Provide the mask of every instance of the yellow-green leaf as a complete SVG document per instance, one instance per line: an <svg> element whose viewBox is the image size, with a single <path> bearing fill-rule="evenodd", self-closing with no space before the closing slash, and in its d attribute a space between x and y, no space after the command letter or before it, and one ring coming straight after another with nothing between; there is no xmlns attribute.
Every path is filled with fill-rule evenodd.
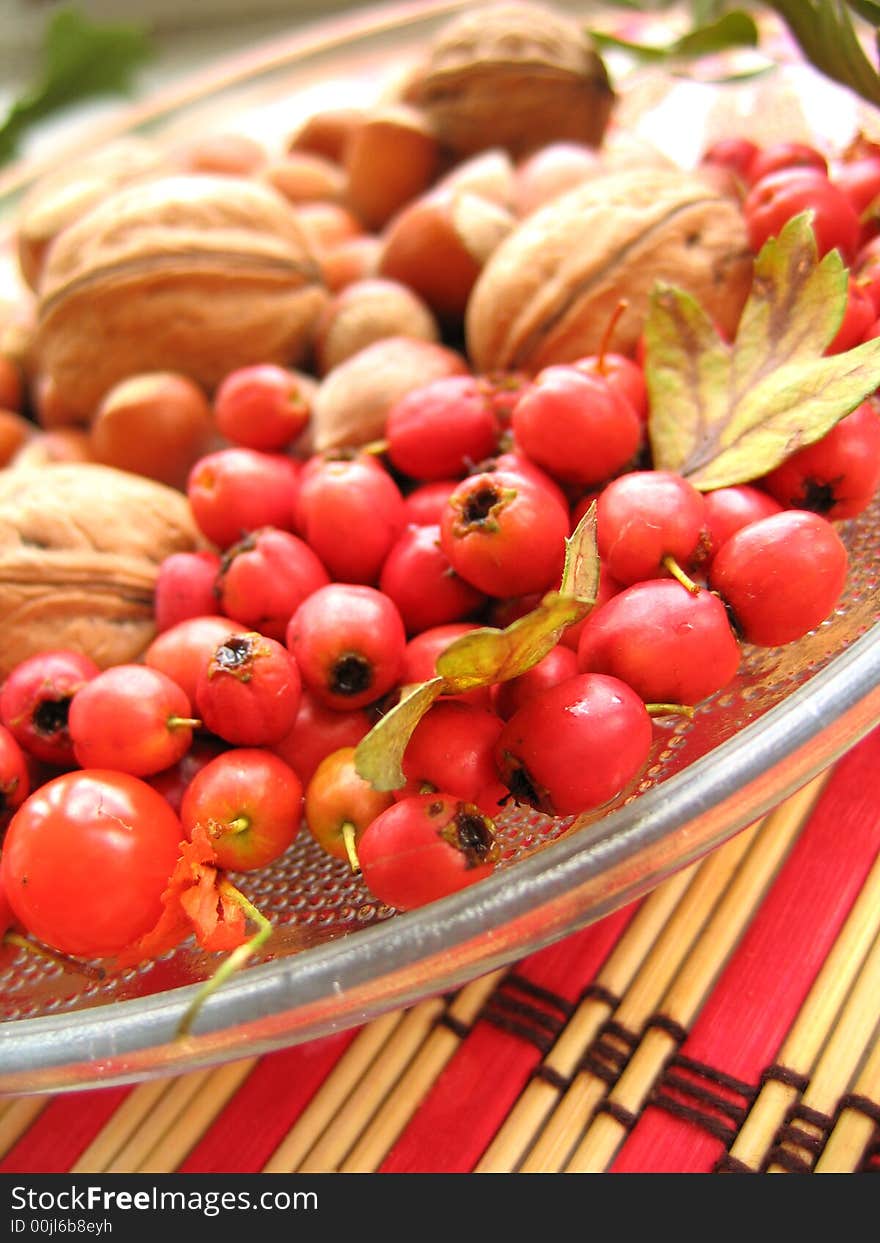
<svg viewBox="0 0 880 1243"><path fill-rule="evenodd" d="M427 682L414 684L395 706L376 724L357 746L355 754L355 767L360 776L378 790L393 790L404 786L406 779L401 767L405 750L415 728L427 710L446 688L443 678L437 677Z"/></svg>
<svg viewBox="0 0 880 1243"><path fill-rule="evenodd" d="M726 391L730 370L730 349L721 339L711 321L695 298L689 294L666 285L658 285L652 293L644 334L646 353L645 373L650 399L649 430L654 467L683 474L689 461L712 444L715 430L726 412Z"/></svg>
<svg viewBox="0 0 880 1243"><path fill-rule="evenodd" d="M504 629L485 627L467 633L446 647L436 661L437 678L407 688L401 700L372 729L356 748L355 765L358 773L378 790L395 790L406 784L402 766L405 750L418 723L441 694L456 694L516 677L530 669L558 643L566 627L585 617L595 602L598 586L599 561L596 543L596 507L592 504L566 543L566 553L560 591L548 593L533 610Z"/></svg>
<svg viewBox="0 0 880 1243"><path fill-rule="evenodd" d="M819 260L809 212L789 220L777 237L766 242L755 262L752 287L733 344L725 343L692 295L665 285L654 290L645 329L646 375L650 398L649 428L654 466L682 474L703 491L750 481L770 471L796 450L819 439L880 385L880 348L873 342L828 357L824 352L836 334L846 308L848 273L836 250Z"/></svg>
<svg viewBox="0 0 880 1243"><path fill-rule="evenodd" d="M509 680L522 674L532 667L554 647L567 627L585 617L595 601L598 589L599 561L596 539L596 506L593 502L566 543L566 553L559 591L548 593L537 607L502 630L488 627L466 633L444 650L436 662L437 672L444 677L451 692L456 693Z"/></svg>
<svg viewBox="0 0 880 1243"><path fill-rule="evenodd" d="M831 250L819 261L811 222L812 212L804 212L787 222L777 237L768 240L755 260L752 287L741 317L731 358L731 383L730 404L735 405L753 386L780 366L821 355L836 335L846 309L848 284L848 273L838 251Z"/></svg>
<svg viewBox="0 0 880 1243"><path fill-rule="evenodd" d="M767 378L747 395L720 437L714 457L707 464L688 475L690 482L700 490L711 490L746 482L773 469L798 449L819 439L877 388L880 377L880 339L873 339L843 354L820 358L808 363L790 363Z"/></svg>
<svg viewBox="0 0 880 1243"><path fill-rule="evenodd" d="M464 634L443 651L436 661L437 671L445 680L450 692L456 693L509 680L524 673L546 655L559 641L565 629L585 616L592 603L550 592L537 607L502 630L485 627Z"/></svg>

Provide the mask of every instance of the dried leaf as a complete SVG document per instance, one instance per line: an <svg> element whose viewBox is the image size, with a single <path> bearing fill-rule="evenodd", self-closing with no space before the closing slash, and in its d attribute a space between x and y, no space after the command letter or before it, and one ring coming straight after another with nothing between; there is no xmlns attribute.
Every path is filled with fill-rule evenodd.
<svg viewBox="0 0 880 1243"><path fill-rule="evenodd" d="M200 946L210 951L231 951L246 941L246 916L242 908L221 891L221 875L216 865L216 851L203 825L195 825L191 840L180 843L180 856L162 896L162 914L153 929L116 958L119 967L134 965L172 949L193 932Z"/></svg>
<svg viewBox="0 0 880 1243"><path fill-rule="evenodd" d="M597 506L594 500L566 543L566 552L559 594L592 604L598 595L600 564L597 545Z"/></svg>
<svg viewBox="0 0 880 1243"><path fill-rule="evenodd" d="M756 259L752 289L732 345L723 341L698 303L688 294L666 286L655 290L645 330L646 373L651 405L649 428L655 468L681 473L704 491L746 482L771 471L794 451L819 439L880 385L880 341L869 341L848 352L827 356L823 353L837 332L846 307L848 274L836 250L818 261L809 212L789 220L778 237L767 242Z"/></svg>

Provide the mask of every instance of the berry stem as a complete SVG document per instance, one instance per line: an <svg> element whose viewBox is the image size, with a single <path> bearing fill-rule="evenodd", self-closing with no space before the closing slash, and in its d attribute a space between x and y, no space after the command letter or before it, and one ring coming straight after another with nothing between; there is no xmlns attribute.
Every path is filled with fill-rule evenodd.
<svg viewBox="0 0 880 1243"><path fill-rule="evenodd" d="M667 555L662 558L661 563L673 577L693 595L699 594L701 590L700 586L691 579L671 555Z"/></svg>
<svg viewBox="0 0 880 1243"><path fill-rule="evenodd" d="M176 1033L177 1038L187 1036L205 1000L223 984L235 971L239 970L268 939L272 931L272 923L227 879L223 877L218 886L222 894L236 902L252 922L257 925L257 930L251 938L233 950L210 978L203 983L181 1020Z"/></svg>
<svg viewBox="0 0 880 1243"><path fill-rule="evenodd" d="M345 821L342 826L342 833L343 841L351 868L353 875L360 875L361 869L356 847L356 827L351 821Z"/></svg>
<svg viewBox="0 0 880 1243"><path fill-rule="evenodd" d="M170 729L181 728L185 727L193 729L201 728L202 724L201 719L172 716L167 719L167 724Z"/></svg>
<svg viewBox="0 0 880 1243"><path fill-rule="evenodd" d="M73 958L51 949L33 940L26 936L11 930L5 933L2 939L3 943L11 945L36 955L61 968L65 971L71 971L76 972L94 980L102 980L106 977L104 970L98 966Z"/></svg>
<svg viewBox="0 0 880 1243"><path fill-rule="evenodd" d="M597 367L600 373L604 376L607 370L605 361L605 357L608 352L612 337L620 319L627 308L628 302L621 298L607 323L599 346Z"/></svg>
<svg viewBox="0 0 880 1243"><path fill-rule="evenodd" d="M670 703L648 703L644 705L649 716L682 715L690 719L694 717L695 713L695 709L689 705Z"/></svg>

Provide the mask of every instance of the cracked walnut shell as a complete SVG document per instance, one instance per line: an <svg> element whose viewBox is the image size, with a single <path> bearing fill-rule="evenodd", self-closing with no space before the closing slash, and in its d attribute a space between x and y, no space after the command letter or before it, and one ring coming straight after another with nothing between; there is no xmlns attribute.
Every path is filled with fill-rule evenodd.
<svg viewBox="0 0 880 1243"><path fill-rule="evenodd" d="M0 653L0 678L5 677L19 660L51 648L69 648L88 654L101 668L136 660L154 636L153 593L159 563L171 553L196 549L201 542L184 494L152 481L102 465L77 463L0 472L0 623L4 638Z"/></svg>

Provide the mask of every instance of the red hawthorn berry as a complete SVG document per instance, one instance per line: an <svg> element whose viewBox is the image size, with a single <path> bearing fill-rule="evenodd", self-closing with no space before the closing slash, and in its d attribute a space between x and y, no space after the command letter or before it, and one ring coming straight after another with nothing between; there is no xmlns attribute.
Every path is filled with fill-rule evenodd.
<svg viewBox="0 0 880 1243"><path fill-rule="evenodd" d="M217 579L217 586L222 612L236 621L279 641L283 641L288 621L300 603L320 587L329 584L330 578L322 563L306 542L289 532L272 528L264 528L251 533L225 552Z"/></svg>
<svg viewBox="0 0 880 1243"><path fill-rule="evenodd" d="M718 597L705 589L694 594L672 579L645 580L623 590L588 616L581 633L577 659L581 672L610 674L629 685L645 702L694 705L723 688L736 674L740 661L740 647L732 631L724 605Z"/></svg>
<svg viewBox="0 0 880 1243"><path fill-rule="evenodd" d="M0 689L0 720L27 753L51 765L68 766L76 763L69 728L69 710L74 694L100 672L96 662L83 654L66 649L52 649L28 657L13 668Z"/></svg>
<svg viewBox="0 0 880 1243"><path fill-rule="evenodd" d="M880 485L880 415L871 401L866 401L839 422L819 440L795 453L760 482L782 506L818 512L833 521L854 517L867 507Z"/></svg>
<svg viewBox="0 0 880 1243"><path fill-rule="evenodd" d="M569 816L601 806L621 792L644 766L653 741L653 727L644 703L631 688L615 677L584 672L530 697L507 721L496 744L496 759L502 779L516 799L551 815Z"/></svg>
<svg viewBox="0 0 880 1243"><path fill-rule="evenodd" d="M442 792L406 798L395 803L373 820L364 831L358 843L358 854L364 881L372 894L388 906L404 910L416 908L449 895L490 875L499 856L493 822L475 807Z"/></svg>
<svg viewBox="0 0 880 1243"><path fill-rule="evenodd" d="M228 636L215 649L199 675L196 687L196 707L206 728L229 743L244 747L268 747L278 742L290 732L297 717L302 687L300 673L294 658L280 643L253 631Z"/></svg>
<svg viewBox="0 0 880 1243"><path fill-rule="evenodd" d="M802 637L828 617L844 589L848 565L847 550L831 523L822 516L802 510L786 510L739 529L719 550L712 562L709 586L723 598L743 639L758 646L781 646Z"/></svg>
<svg viewBox="0 0 880 1243"><path fill-rule="evenodd" d="M333 583L316 591L301 604L290 620L287 630L287 643L306 684L316 698L330 708L349 709L361 708L376 701L397 685L402 667L406 636L403 622L395 604L378 590L364 585Z"/></svg>
<svg viewBox="0 0 880 1243"><path fill-rule="evenodd" d="M565 541L569 534L567 510L548 504L538 487L507 471L492 471L466 478L451 496L441 523L441 545L453 568L464 579L486 595L504 597L548 589L557 581L564 561Z"/></svg>

